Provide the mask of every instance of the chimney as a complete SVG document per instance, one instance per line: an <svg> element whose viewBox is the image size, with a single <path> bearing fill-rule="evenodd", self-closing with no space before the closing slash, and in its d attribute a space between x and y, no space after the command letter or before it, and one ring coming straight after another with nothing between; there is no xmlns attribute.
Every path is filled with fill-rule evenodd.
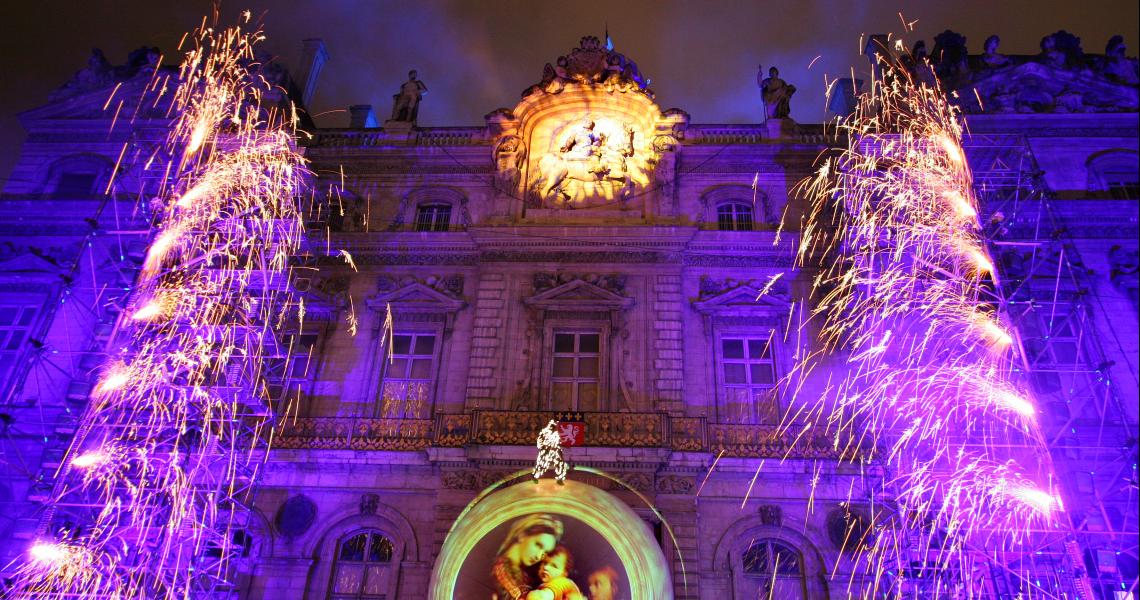
<svg viewBox="0 0 1140 600"><path fill-rule="evenodd" d="M318 38L303 39L302 65L298 73L297 81L301 86L302 93L301 102L304 107L308 107L315 91L318 78L321 70L329 57L323 40Z"/></svg>
<svg viewBox="0 0 1140 600"><path fill-rule="evenodd" d="M350 122L349 126L352 128L375 128L379 125L371 104L362 104L360 105L353 105L348 107L350 115Z"/></svg>

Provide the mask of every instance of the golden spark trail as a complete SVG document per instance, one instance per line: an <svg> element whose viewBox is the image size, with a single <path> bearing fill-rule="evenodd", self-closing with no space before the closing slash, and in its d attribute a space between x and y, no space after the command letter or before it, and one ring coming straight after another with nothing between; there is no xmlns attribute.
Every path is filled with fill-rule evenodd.
<svg viewBox="0 0 1140 600"><path fill-rule="evenodd" d="M53 489L42 534L32 545L4 596L15 598L59 597L173 600L231 590L229 558L242 550L234 532L247 517L247 503L278 421L275 412L289 400L270 396L269 366L287 359L299 305L290 294L291 258L297 254L304 230L295 200L310 176L294 145L294 109L259 73L252 47L264 37L257 31L211 28L204 19L202 27L185 39L192 44L175 78L158 67L147 92L170 105L170 134L163 150L138 158L138 168L156 174L161 184L150 207L155 232L104 367Z"/></svg>
<svg viewBox="0 0 1140 600"><path fill-rule="evenodd" d="M905 597L986 598L991 593L983 576L1001 556L1017 556L1035 532L1060 531L1058 516L1063 509L1053 485L1052 462L1037 430L1036 409L1017 373L1015 333L1005 324L996 291L997 273L980 233L972 176L961 143L961 117L938 86L924 83L884 53L878 57L883 75L861 99L855 113L837 125L846 146L823 158L816 176L802 183L797 191L809 200L799 251L799 264L822 269L813 283L817 304L801 328L817 338L823 352L804 352L792 374L795 406L781 428L803 425L793 445L822 434L883 474L866 486L883 490L872 497L876 535L860 540L855 551L865 573L848 587L859 597ZM803 385L816 366L831 370L827 385ZM1043 590L1025 588L1023 594L1040 595ZM806 390L823 393L808 399Z"/></svg>

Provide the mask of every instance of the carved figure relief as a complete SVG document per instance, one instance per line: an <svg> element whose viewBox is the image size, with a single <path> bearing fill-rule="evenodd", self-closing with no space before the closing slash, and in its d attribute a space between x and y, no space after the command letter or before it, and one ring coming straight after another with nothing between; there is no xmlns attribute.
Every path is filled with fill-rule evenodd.
<svg viewBox="0 0 1140 600"><path fill-rule="evenodd" d="M571 127L557 135L560 141L555 150L542 156L537 163L537 176L532 180L531 189L542 205L558 208L576 208L588 205L591 197L600 198L603 202L617 200L623 203L629 200L634 190L635 178L631 159L638 153L635 144L637 133L632 124L609 121L602 126L594 115L584 115L574 121Z"/></svg>
<svg viewBox="0 0 1140 600"><path fill-rule="evenodd" d="M494 152L496 169L495 184L497 190L509 194L517 190L520 182L522 169L526 156L526 148L519 136L515 135L505 135L497 142Z"/></svg>

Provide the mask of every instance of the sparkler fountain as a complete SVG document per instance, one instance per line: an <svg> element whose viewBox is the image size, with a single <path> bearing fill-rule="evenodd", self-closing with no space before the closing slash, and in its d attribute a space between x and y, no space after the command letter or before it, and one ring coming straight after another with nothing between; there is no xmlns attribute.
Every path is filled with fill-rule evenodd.
<svg viewBox="0 0 1140 600"><path fill-rule="evenodd" d="M961 148L962 119L936 82L929 86L883 54L879 57L882 75L852 115L838 124L847 146L824 159L817 175L800 188L810 201L799 257L803 265L823 264L815 283L816 306L810 324L818 330L822 350L806 356L791 377L803 380L826 359L846 362L846 376L829 384L819 400L798 398L800 422L832 438L837 446L868 443L867 472L876 475L873 524L859 533L849 528L847 544L867 579L851 584L862 593L903 598L919 593L937 597L986 597L990 568L1017 570L1032 541L1063 539L1063 504L1057 493L1049 453L1038 428L1034 404L1019 376L1023 366L1015 331L1006 322L995 270L981 235L971 173ZM1027 572L1019 572L1025 597L1039 597L1058 591L1032 584Z"/></svg>
<svg viewBox="0 0 1140 600"><path fill-rule="evenodd" d="M130 303L119 322L109 358L52 492L41 535L18 572L10 597L182 598L232 585L229 561L248 542L240 532L247 514L246 504L285 404L279 406L273 379L278 365L289 352L289 332L295 330L298 311L290 292L290 260L299 250L303 229L295 199L308 173L294 145L294 112L271 101L277 90L258 74L253 48L264 36L237 26L219 31L204 23L192 36L176 83L156 73L149 89L155 100L171 95L172 127L165 147L146 159L145 170L162 174L162 188L150 207L157 227Z"/></svg>

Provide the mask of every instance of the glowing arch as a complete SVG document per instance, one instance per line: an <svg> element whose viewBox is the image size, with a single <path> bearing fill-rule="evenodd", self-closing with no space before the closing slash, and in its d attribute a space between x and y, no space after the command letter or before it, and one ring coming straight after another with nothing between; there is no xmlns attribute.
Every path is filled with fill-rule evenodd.
<svg viewBox="0 0 1140 600"><path fill-rule="evenodd" d="M565 515L579 520L594 529L611 544L624 565L633 599L670 600L673 595L666 559L658 544L635 512L620 500L604 491L587 484L571 480L560 486L552 479L544 479L537 483L522 482L476 498L452 527L443 545L432 573L428 597L434 600L450 600L454 597L457 578L463 563L476 544L500 524L528 514L541 512Z"/></svg>

